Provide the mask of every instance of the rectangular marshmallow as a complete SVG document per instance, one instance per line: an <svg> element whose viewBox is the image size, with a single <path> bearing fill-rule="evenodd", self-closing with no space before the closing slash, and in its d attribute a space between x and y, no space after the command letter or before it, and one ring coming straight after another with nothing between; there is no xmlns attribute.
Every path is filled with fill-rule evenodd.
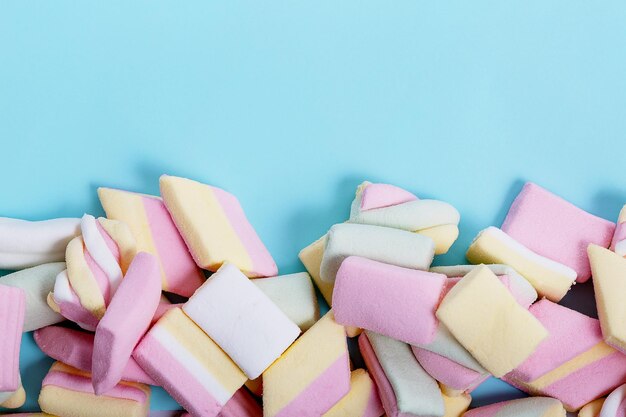
<svg viewBox="0 0 626 417"><path fill-rule="evenodd" d="M473 409L465 413L463 417L565 417L566 413L561 403L556 399L544 397L536 397L534 398L526 398L501 402Z"/></svg>
<svg viewBox="0 0 626 417"><path fill-rule="evenodd" d="M0 358L2 358L2 362L0 366L0 392L15 392L20 386L19 360L21 343L25 312L25 294L22 289L0 285Z"/></svg>
<svg viewBox="0 0 626 417"><path fill-rule="evenodd" d="M548 336L547 331L535 317L517 303L515 299L506 288L487 267L481 266L468 274L448 292L437 311L437 316L459 342L490 372L497 377L501 377L515 368L530 356L542 340Z"/></svg>
<svg viewBox="0 0 626 417"><path fill-rule="evenodd" d="M18 408L24 405L26 398L26 394L21 381L18 374L18 386L17 390L0 392L0 406L5 408L12 409Z"/></svg>
<svg viewBox="0 0 626 417"><path fill-rule="evenodd" d="M621 210L618 219L617 225L612 239L611 246L611 250L612 250L622 257L626 257L626 204Z"/></svg>
<svg viewBox="0 0 626 417"><path fill-rule="evenodd" d="M203 284L183 306L185 313L217 343L238 365L250 379L256 378L290 346L300 333L300 329L255 285L234 265L234 264L226 263Z"/></svg>
<svg viewBox="0 0 626 417"><path fill-rule="evenodd" d="M376 386L366 370L362 369L357 369L351 372L350 381L350 392L345 396L321 417L380 417L385 413L381 403Z"/></svg>

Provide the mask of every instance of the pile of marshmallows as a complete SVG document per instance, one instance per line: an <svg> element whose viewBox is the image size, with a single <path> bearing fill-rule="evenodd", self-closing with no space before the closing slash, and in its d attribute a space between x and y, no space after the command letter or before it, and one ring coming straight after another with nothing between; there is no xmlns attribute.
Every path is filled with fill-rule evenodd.
<svg viewBox="0 0 626 417"><path fill-rule="evenodd" d="M57 219L38 222L0 218L0 269L20 270L0 279L0 405L16 409L26 401L19 374L19 354L22 332L35 330L34 339L44 353L56 360L43 381L38 403L45 414L62 417L147 417L151 385L162 386L193 417L261 417L409 417L552 417L580 409L580 416L616 417L626 415L626 237L626 208L616 224L589 214L533 183L526 184L512 205L501 228L490 227L479 233L466 252L470 265L431 267L434 255L446 253L458 236L459 212L446 202L422 199L396 186L365 182L358 187L347 222L332 226L326 235L301 251L299 257L309 272L278 276L277 266L246 217L236 197L223 190L181 177L161 176L159 197L106 188L97 190L107 218ZM492 375L534 396L468 410L472 391ZM558 304L574 283L588 281L593 274L599 321ZM346 338L358 336L358 346L367 369L352 369ZM332 309L321 318L313 281Z"/></svg>

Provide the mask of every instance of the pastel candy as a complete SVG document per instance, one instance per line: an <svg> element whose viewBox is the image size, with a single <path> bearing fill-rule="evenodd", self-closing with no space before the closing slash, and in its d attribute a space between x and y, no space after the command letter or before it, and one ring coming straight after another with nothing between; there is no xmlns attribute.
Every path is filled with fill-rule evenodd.
<svg viewBox="0 0 626 417"><path fill-rule="evenodd" d="M508 235L535 253L567 266L576 271L578 282L585 282L592 276L586 252L587 246L592 243L606 248L610 245L615 229L614 223L591 214L579 208L539 186L530 182L526 183L512 204L501 228Z"/></svg>
<svg viewBox="0 0 626 417"><path fill-rule="evenodd" d="M578 417L598 417L602 409L603 403L604 405L605 398L600 398L590 402L580 409L578 413Z"/></svg>
<svg viewBox="0 0 626 417"><path fill-rule="evenodd" d="M427 270L432 262L434 254L434 241L428 237L398 229L378 226L345 223L334 225L328 233L323 257L320 269L320 276L323 281L334 282L338 269L345 258L352 255L359 256L382 262L407 268Z"/></svg>
<svg viewBox="0 0 626 417"><path fill-rule="evenodd" d="M18 374L18 389L11 391L0 391L0 406L9 409L13 409L21 407L25 402L26 398L26 394Z"/></svg>
<svg viewBox="0 0 626 417"><path fill-rule="evenodd" d="M605 341L612 346L621 351L626 353L626 312L624 297L626 293L626 259L611 251L596 245L589 245L588 252L593 274L593 282L598 314Z"/></svg>
<svg viewBox="0 0 626 417"><path fill-rule="evenodd" d="M365 211L393 206L412 201L419 200L415 195L399 187L390 184L376 183L372 183L365 181L357 187L356 196L353 202L354 209L361 211Z"/></svg>
<svg viewBox="0 0 626 417"><path fill-rule="evenodd" d="M445 296L436 314L457 340L475 357L477 361L496 377L501 377L522 363L548 335L546 330L537 319L517 303L515 299L488 267L481 266L468 274L456 285Z"/></svg>
<svg viewBox="0 0 626 417"><path fill-rule="evenodd" d="M184 178L164 175L160 179L160 189L166 206L185 241L198 266L215 272L226 262L233 263L249 277L277 276L277 267L272 257L249 222L239 202L235 196L221 189Z"/></svg>
<svg viewBox="0 0 626 417"><path fill-rule="evenodd" d="M556 399L544 397L536 397L534 398L527 398L502 402L477 408L466 412L462 417L566 417L566 412L561 403Z"/></svg>
<svg viewBox="0 0 626 417"><path fill-rule="evenodd" d="M333 308L336 321L340 324L359 327L382 334L407 343L427 343L433 340L437 324L435 313L441 299L446 279L445 275L394 266L356 256L350 256L344 260L337 274L333 296Z"/></svg>
<svg viewBox="0 0 626 417"><path fill-rule="evenodd" d="M375 333L366 331L359 338L359 348L368 369L377 385L384 409L388 417L407 417L411 416L420 417L424 416L441 417L445 416L445 404L440 390L435 380L423 370L413 355L410 348L407 344Z"/></svg>
<svg viewBox="0 0 626 417"><path fill-rule="evenodd" d="M7 269L14 270L26 268L46 263L64 261L65 248L70 240L78 234L80 220L75 218L63 218L40 221L30 221L10 218L0 217L0 269Z"/></svg>
<svg viewBox="0 0 626 417"><path fill-rule="evenodd" d="M265 417L317 417L327 412L350 391L350 365L344 328L334 321L332 309L306 332L276 361L263 373L263 404Z"/></svg>
<svg viewBox="0 0 626 417"><path fill-rule="evenodd" d="M524 382L532 382L588 350L603 339L598 320L586 316L578 312L545 299L543 299L532 305L529 310L541 323L547 329L549 336L541 342L535 351L521 365L511 372L511 377Z"/></svg>
<svg viewBox="0 0 626 417"><path fill-rule="evenodd" d="M470 405L472 400L471 395L463 393L458 395L450 396L445 393L445 388L442 387L442 396L444 401L445 411L444 417L460 417L466 412Z"/></svg>
<svg viewBox="0 0 626 417"><path fill-rule="evenodd" d="M12 413L10 414L3 414L4 417L51 417L55 417L51 415L46 413Z"/></svg>
<svg viewBox="0 0 626 417"><path fill-rule="evenodd" d="M521 244L498 228L490 227L479 233L468 249L466 256L471 263L478 264L482 263L487 264L506 264L512 267L531 283L541 297L545 297L555 302L560 301L569 290L576 279L576 271L564 265L537 254Z"/></svg>
<svg viewBox="0 0 626 417"><path fill-rule="evenodd" d="M385 413L381 403L376 386L366 370L362 369L355 369L350 376L350 392L337 403L327 412L323 414L323 417L343 417L347 416L356 417L380 417Z"/></svg>
<svg viewBox="0 0 626 417"><path fill-rule="evenodd" d="M93 390L90 374L71 367L60 362L55 362L42 382L42 387L39 397L39 404L43 412L64 417L147 417L150 403L150 389L147 385L130 382L121 382L104 395L96 396Z"/></svg>
<svg viewBox="0 0 626 417"><path fill-rule="evenodd" d="M22 289L0 285L0 358L2 358L2 362L0 366L0 393L14 392L20 387L19 360L21 343L25 311L25 294Z"/></svg>
<svg viewBox="0 0 626 417"><path fill-rule="evenodd" d="M135 349L133 356L140 366L180 404L195 417L216 417L229 400L247 379L243 373L224 351L213 341L179 307L168 311L150 330Z"/></svg>
<svg viewBox="0 0 626 417"><path fill-rule="evenodd" d="M268 278L263 278L253 279L252 283L256 285L268 298L278 306L287 317L304 331L311 327L319 318L319 309L316 293L308 273L303 272Z"/></svg>
<svg viewBox="0 0 626 417"><path fill-rule="evenodd" d="M244 386L238 390L224 406L218 416L221 417L263 417L263 409L247 390Z"/></svg>
<svg viewBox="0 0 626 417"><path fill-rule="evenodd" d="M109 188L98 188L99 198L108 218L121 221L128 225L132 234L137 242L137 250L149 253L156 257L160 266L163 290L183 296L188 297L204 282L204 275L195 263L162 200L158 197Z"/></svg>
<svg viewBox="0 0 626 417"><path fill-rule="evenodd" d="M626 258L626 204L620 212L616 228L612 240L611 245L611 249L619 255Z"/></svg>
<svg viewBox="0 0 626 417"><path fill-rule="evenodd" d="M183 307L184 312L213 339L238 365L250 379L256 378L290 346L300 333L300 329L255 285L240 271L232 264L226 263L201 286Z"/></svg>
<svg viewBox="0 0 626 417"><path fill-rule="evenodd" d="M626 415L626 384L624 384L614 390L606 399L603 404L599 417L622 417Z"/></svg>
<svg viewBox="0 0 626 417"><path fill-rule="evenodd" d="M161 286L159 266L156 258L148 253L141 252L136 255L102 319L96 329L93 348L92 375L95 393L99 395L107 392L115 386L121 379L133 350L148 328L157 308L161 294Z"/></svg>
<svg viewBox="0 0 626 417"><path fill-rule="evenodd" d="M34 339L39 348L48 356L82 371L91 372L94 341L94 334L63 327L55 326L48 326L34 332ZM143 371L131 356L126 364L122 373L121 379L125 381L136 382L153 385L157 383Z"/></svg>
<svg viewBox="0 0 626 417"><path fill-rule="evenodd" d="M47 326L58 323L64 320L63 316L51 309L47 303L47 296L52 291L57 275L65 269L65 262L57 262L55 263L49 263L29 268L1 277L0 278L0 284L7 286L24 289L26 305L24 326L23 331L28 332Z"/></svg>

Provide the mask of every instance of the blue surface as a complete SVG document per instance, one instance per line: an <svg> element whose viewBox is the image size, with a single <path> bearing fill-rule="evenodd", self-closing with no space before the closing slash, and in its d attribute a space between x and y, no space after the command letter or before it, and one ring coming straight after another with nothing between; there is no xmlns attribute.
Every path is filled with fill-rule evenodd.
<svg viewBox="0 0 626 417"><path fill-rule="evenodd" d="M452 202L462 213L461 236L449 254L438 259L439 264L463 263L464 250L479 229L502 221L508 205L525 180L536 181L595 214L613 220L626 199L624 149L626 126L626 4L615 1L598 6L586 1L470 2L425 2L412 0L383 3L371 1L261 2L61 1L51 2L9 1L0 3L0 215L32 219L102 213L94 190L105 185L152 193L158 192L157 178L162 172L187 176L221 186L236 194L284 273L303 270L296 252L324 233L331 224L345 220L356 185L365 179L395 183L419 194ZM27 410L35 409L40 381L50 363L36 349L29 334L23 344L22 369L28 393ZM475 391L476 404L515 396L517 391L492 380ZM155 393L153 408L171 408L175 404L161 392ZM574 303L594 311L588 294L581 287Z"/></svg>

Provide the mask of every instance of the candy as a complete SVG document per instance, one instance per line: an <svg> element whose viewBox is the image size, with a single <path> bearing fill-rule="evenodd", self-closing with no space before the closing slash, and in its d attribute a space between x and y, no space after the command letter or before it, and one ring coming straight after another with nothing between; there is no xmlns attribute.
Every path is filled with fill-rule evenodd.
<svg viewBox="0 0 626 417"><path fill-rule="evenodd" d="M613 417L622 416L626 415L626 384L619 387L612 392L605 400L602 407L599 417Z"/></svg>
<svg viewBox="0 0 626 417"><path fill-rule="evenodd" d="M94 394L90 374L71 367L60 362L55 362L44 379L39 397L39 404L43 412L64 417L147 417L150 401L150 388L146 385L130 382L121 382L104 395L98 396Z"/></svg>
<svg viewBox="0 0 626 417"><path fill-rule="evenodd" d="M262 408L247 390L247 389L243 387L238 390L224 406L220 412L218 417L263 417L263 412ZM188 414L187 417L191 417Z"/></svg>
<svg viewBox="0 0 626 417"><path fill-rule="evenodd" d="M165 204L196 262L202 268L215 272L226 262L232 263L250 277L277 276L277 267L272 257L247 219L243 210L235 196L221 189L184 178L164 175L160 179L160 189Z"/></svg>
<svg viewBox="0 0 626 417"><path fill-rule="evenodd" d="M161 199L153 196L108 188L98 188L98 196L108 218L121 221L128 225L132 234L137 242L137 250L149 253L158 259L160 266L163 290L188 297L204 282L204 276L201 270L197 267Z"/></svg>
<svg viewBox="0 0 626 417"><path fill-rule="evenodd" d="M576 271L564 265L539 255L524 246L496 227L489 227L479 233L468 249L466 256L471 263L478 264L500 263L511 266L532 284L539 294L555 302L560 301L569 290L576 279Z"/></svg>
<svg viewBox="0 0 626 417"><path fill-rule="evenodd" d="M297 273L293 274L283 275L277 277L253 279L252 282L273 302L280 308L287 317L304 331L311 327L319 318L319 308L317 300L317 296L310 277L308 273Z"/></svg>
<svg viewBox="0 0 626 417"><path fill-rule="evenodd" d="M506 288L487 267L481 266L468 274L448 292L437 311L436 315L460 343L475 357L477 361L496 377L500 377L517 367L521 363L532 353L540 342L548 336L547 331L535 317L517 303L515 299Z"/></svg>
<svg viewBox="0 0 626 417"><path fill-rule="evenodd" d="M471 395L463 393L458 395L450 396L445 393L446 389L445 387L442 387L442 396L444 401L445 411L444 417L460 417L466 412L469 407L472 400Z"/></svg>
<svg viewBox="0 0 626 417"><path fill-rule="evenodd" d="M620 212L618 219L617 225L612 240L611 245L611 249L621 256L626 258L626 204Z"/></svg>
<svg viewBox="0 0 626 417"><path fill-rule="evenodd" d="M64 261L65 249L69 241L79 233L79 219L71 218L63 218L40 221L29 221L4 217L0 217L0 269L7 269L16 270L51 262Z"/></svg>
<svg viewBox="0 0 626 417"><path fill-rule="evenodd" d="M317 417L327 412L350 391L350 369L348 351L344 328L335 321L331 310L306 332L276 361L263 373L263 400L265 417Z"/></svg>
<svg viewBox="0 0 626 417"><path fill-rule="evenodd" d="M201 286L183 307L184 312L213 339L238 365L250 379L256 378L291 345L300 333L300 329L256 286L232 264L226 263Z"/></svg>
<svg viewBox="0 0 626 417"><path fill-rule="evenodd" d="M18 408L22 406L25 402L26 398L26 394L21 382L19 375L18 376L18 388L13 391L0 392L0 407L12 409Z"/></svg>
<svg viewBox="0 0 626 417"><path fill-rule="evenodd" d="M0 358L2 358L2 363L0 367L0 393L11 393L16 391L20 386L19 363L19 359L25 311L25 294L22 289L0 285Z"/></svg>
<svg viewBox="0 0 626 417"><path fill-rule="evenodd" d="M157 308L161 294L161 286L159 266L156 258L146 252L141 252L136 255L102 319L96 329L93 348L92 375L95 393L99 395L108 391L116 385L121 380L125 368L137 343L147 330Z"/></svg>
<svg viewBox="0 0 626 417"><path fill-rule="evenodd" d="M442 297L446 277L440 274L398 267L356 256L350 256L344 260L337 274L333 296L333 307L336 321L341 324L359 327L382 334L407 343L428 343L433 340L437 324L435 312Z"/></svg>
<svg viewBox="0 0 626 417"><path fill-rule="evenodd" d="M350 390L347 394L327 412L322 417L343 417L347 416L356 417L380 417L385 413L380 400L377 389L374 383L366 370L362 369L353 370L350 376Z"/></svg>
<svg viewBox="0 0 626 417"><path fill-rule="evenodd" d="M593 215L579 208L539 186L530 182L526 183L512 204L501 228L509 236L535 253L567 266L576 271L578 282L585 282L590 278L591 272L586 252L587 247L591 242L606 248L611 242L616 224Z"/></svg>
<svg viewBox="0 0 626 417"><path fill-rule="evenodd" d="M474 409L467 412L462 416L466 417L565 417L566 413L561 403L555 399L543 397L538 397L534 398L527 398L502 402Z"/></svg>
<svg viewBox="0 0 626 417"><path fill-rule="evenodd" d="M599 417L600 413L605 400L605 398L599 398L599 399L592 401L581 408L578 413L578 417Z"/></svg>
<svg viewBox="0 0 626 417"><path fill-rule="evenodd" d="M423 416L443 417L445 413L445 404L440 390L435 380L423 370L413 355L409 346L406 344L372 332L366 331L358 338L360 351L367 366L378 388L384 409L388 417Z"/></svg>
<svg viewBox="0 0 626 417"><path fill-rule="evenodd" d="M359 224L350 224L346 223L334 225L327 234L326 244L320 270L320 276L323 281L334 282L338 269L345 258L352 255L359 256L382 262L407 268L427 270L432 262L434 254L434 241L428 237L402 230L385 227Z"/></svg>
<svg viewBox="0 0 626 417"><path fill-rule="evenodd" d="M626 292L626 259L611 251L596 245L589 245L588 252L593 274L593 282L598 313L605 342L626 354L626 311L624 307L624 296Z"/></svg>
<svg viewBox="0 0 626 417"><path fill-rule="evenodd" d="M150 330L135 349L133 356L140 366L180 404L193 415L199 417L215 417L237 390L241 388L247 379L245 375L221 348L213 341L179 307L168 311Z"/></svg>

